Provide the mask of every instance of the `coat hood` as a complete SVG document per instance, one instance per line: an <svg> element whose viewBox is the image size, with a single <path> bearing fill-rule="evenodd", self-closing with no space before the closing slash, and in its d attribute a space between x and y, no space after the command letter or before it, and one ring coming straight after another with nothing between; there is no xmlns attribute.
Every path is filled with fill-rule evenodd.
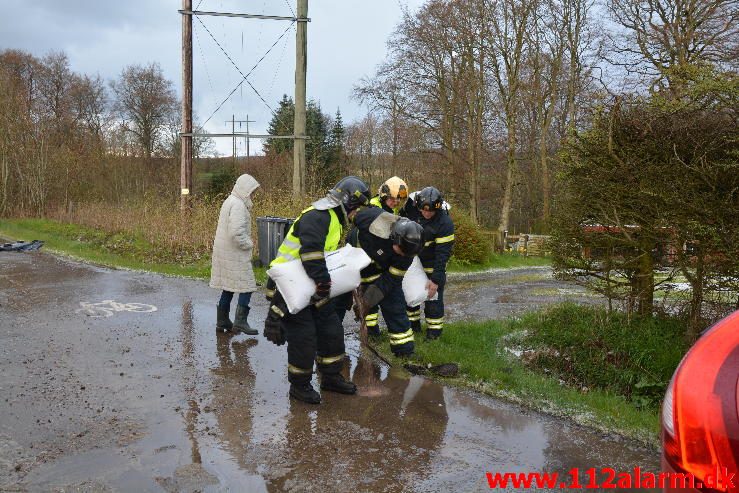
<svg viewBox="0 0 739 493"><path fill-rule="evenodd" d="M248 174L242 174L237 180L235 185L232 191L232 194L246 202L249 197L260 185L255 178Z"/></svg>

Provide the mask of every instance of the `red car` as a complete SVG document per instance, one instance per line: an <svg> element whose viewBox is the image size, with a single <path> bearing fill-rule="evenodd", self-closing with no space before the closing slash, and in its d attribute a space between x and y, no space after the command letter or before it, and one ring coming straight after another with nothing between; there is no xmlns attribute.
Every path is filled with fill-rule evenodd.
<svg viewBox="0 0 739 493"><path fill-rule="evenodd" d="M694 478L693 491L711 492L716 491L739 492L739 311L736 311L707 330L685 356L676 370L668 387L662 409L662 466L664 472L677 473ZM679 480L665 486L665 491L686 491Z"/></svg>

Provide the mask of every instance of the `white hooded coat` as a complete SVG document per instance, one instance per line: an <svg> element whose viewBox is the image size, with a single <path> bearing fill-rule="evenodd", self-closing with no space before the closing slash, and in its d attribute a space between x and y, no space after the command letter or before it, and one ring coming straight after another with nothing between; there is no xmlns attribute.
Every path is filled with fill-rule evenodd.
<svg viewBox="0 0 739 493"><path fill-rule="evenodd" d="M221 208L213 248L210 287L237 293L254 292L257 288L251 263L254 245L251 236L251 219L250 210L252 206L250 195L259 187L259 183L251 176L247 174L243 174L238 178L230 196L225 200Z"/></svg>

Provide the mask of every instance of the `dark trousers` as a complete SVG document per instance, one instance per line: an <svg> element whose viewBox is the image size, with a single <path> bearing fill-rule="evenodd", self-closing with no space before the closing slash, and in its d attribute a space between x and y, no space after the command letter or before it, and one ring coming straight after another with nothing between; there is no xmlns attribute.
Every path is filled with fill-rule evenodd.
<svg viewBox="0 0 739 493"><path fill-rule="evenodd" d="M223 290L220 298L218 304L219 307L227 309L230 309L231 304L234 294L233 292ZM238 298L237 304L243 306L248 307L249 305L252 293L250 292L246 292L244 293L239 293Z"/></svg>
<svg viewBox="0 0 739 493"><path fill-rule="evenodd" d="M402 285L399 285L386 295L379 305L370 308L364 317L367 323L368 333L372 334L375 330L379 335L379 310L382 310L382 315L387 325L392 350L395 355L410 354L414 351L413 332L410 328L410 323L406 310ZM346 313L352 306L352 293L347 293L336 298L336 312L340 321L342 321Z"/></svg>
<svg viewBox="0 0 739 493"><path fill-rule="evenodd" d="M445 285L445 282L441 282L438 286L437 292L438 296L437 300L427 301L424 304L424 313L427 325L427 332L436 335L440 334L444 324L444 304L443 297ZM415 307L406 307L408 316L416 320L420 320L420 306Z"/></svg>
<svg viewBox="0 0 739 493"><path fill-rule="evenodd" d="M333 300L318 308L312 304L294 315L288 313L283 320L286 335L288 358L288 380L292 383L305 383L310 381L313 371L313 362L316 361L318 370L325 374L337 374L342 369L345 350L343 327L337 315Z"/></svg>
<svg viewBox="0 0 739 493"><path fill-rule="evenodd" d="M387 325L391 350L394 354L399 355L410 354L414 352L414 341L413 332L410 327L410 322L406 313L405 300L401 284L399 282L383 299L379 305L384 319Z"/></svg>

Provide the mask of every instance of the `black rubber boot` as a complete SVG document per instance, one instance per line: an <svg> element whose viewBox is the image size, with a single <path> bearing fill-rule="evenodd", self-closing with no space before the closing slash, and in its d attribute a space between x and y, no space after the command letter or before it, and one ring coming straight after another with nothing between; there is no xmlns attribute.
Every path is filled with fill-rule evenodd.
<svg viewBox="0 0 739 493"><path fill-rule="evenodd" d="M290 396L300 401L312 404L320 404L321 400L320 394L314 390L310 382L305 383L291 383L289 393Z"/></svg>
<svg viewBox="0 0 739 493"><path fill-rule="evenodd" d="M440 329L427 329L425 339L428 340L433 340L437 339L441 336L442 330Z"/></svg>
<svg viewBox="0 0 739 493"><path fill-rule="evenodd" d="M217 327L216 325L217 332L231 332L233 325L229 317L229 308L224 308L217 304Z"/></svg>
<svg viewBox="0 0 739 493"><path fill-rule="evenodd" d="M357 389L356 385L350 381L346 381L340 373L335 374L321 374L321 389L338 393L351 395L356 393Z"/></svg>
<svg viewBox="0 0 739 493"><path fill-rule="evenodd" d="M235 332L241 332L248 335L257 335L258 331L250 326L247 319L250 309L248 306L237 305L235 317L232 330Z"/></svg>
<svg viewBox="0 0 739 493"><path fill-rule="evenodd" d="M422 329L420 320L415 320L410 322L411 326L411 328L415 334L421 331Z"/></svg>
<svg viewBox="0 0 739 493"><path fill-rule="evenodd" d="M381 334L379 326L369 326L368 325L367 330L368 335L374 338L378 338L382 335Z"/></svg>

